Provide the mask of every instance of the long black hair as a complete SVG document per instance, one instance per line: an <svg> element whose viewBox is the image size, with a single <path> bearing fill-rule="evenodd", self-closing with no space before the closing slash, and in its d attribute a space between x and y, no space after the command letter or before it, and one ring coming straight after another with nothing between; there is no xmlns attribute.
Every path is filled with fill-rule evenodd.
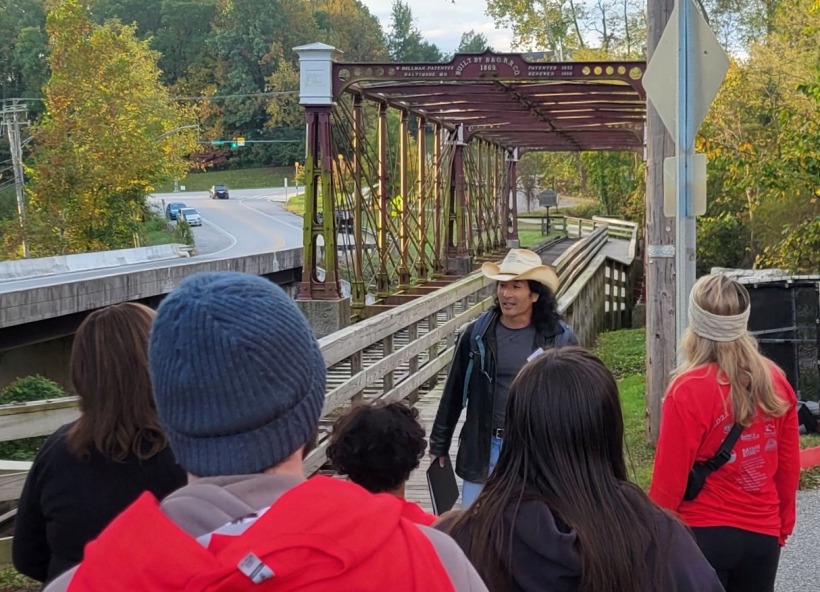
<svg viewBox="0 0 820 592"><path fill-rule="evenodd" d="M566 347L549 350L525 366L511 384L506 409L505 438L498 462L481 493L470 508L456 517L449 529L456 539L466 540L468 555L490 589L499 592L515 589L511 572L513 530L522 500L545 503L557 520L577 532L581 558L580 590L587 592L635 592L664 589L661 568L668 560L658 529L660 511L635 484L628 482L623 448L624 426L617 385L611 373L597 357L582 348ZM514 511L512 524L503 517L510 510ZM648 565L655 565L650 574Z"/></svg>
<svg viewBox="0 0 820 592"><path fill-rule="evenodd" d="M532 280L526 280L531 292L539 295L538 299L533 305L532 322L538 332L547 332L556 326L560 318L556 299L554 293L550 288L539 282ZM494 304L492 309L495 313L500 314L501 310L496 288L494 299Z"/></svg>

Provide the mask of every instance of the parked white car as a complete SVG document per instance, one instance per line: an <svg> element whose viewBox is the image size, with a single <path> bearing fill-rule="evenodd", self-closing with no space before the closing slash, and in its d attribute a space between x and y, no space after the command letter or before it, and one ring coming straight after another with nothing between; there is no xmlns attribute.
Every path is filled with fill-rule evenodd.
<svg viewBox="0 0 820 592"><path fill-rule="evenodd" d="M178 215L179 219L185 220L190 226L202 226L202 219L198 211L194 208L184 208L179 211Z"/></svg>

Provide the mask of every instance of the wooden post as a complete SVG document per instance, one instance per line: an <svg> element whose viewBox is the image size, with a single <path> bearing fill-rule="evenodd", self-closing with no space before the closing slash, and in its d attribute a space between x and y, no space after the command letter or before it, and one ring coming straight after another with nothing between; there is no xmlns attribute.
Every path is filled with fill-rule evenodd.
<svg viewBox="0 0 820 592"><path fill-rule="evenodd" d="M676 363L675 323L674 230L674 220L665 217L663 213L663 158L674 155L674 145L654 107L648 102L647 119L646 240L646 291L647 295L646 320L646 391L648 418L647 437L653 445L657 440L660 428L661 403L667 384L668 378ZM650 59L659 41L674 6L674 0L648 0L648 55Z"/></svg>

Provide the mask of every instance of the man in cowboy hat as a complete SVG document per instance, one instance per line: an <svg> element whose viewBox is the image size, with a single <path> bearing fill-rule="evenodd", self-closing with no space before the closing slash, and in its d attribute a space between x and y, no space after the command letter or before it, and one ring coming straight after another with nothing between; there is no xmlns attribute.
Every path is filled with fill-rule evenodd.
<svg viewBox="0 0 820 592"><path fill-rule="evenodd" d="M451 441L463 407L467 406L467 417L461 433L455 471L464 481L462 492L462 507L467 507L477 496L497 460L504 437L503 428L507 395L511 382L531 355L540 349L579 344L569 325L560 320L555 297L559 279L552 267L544 264L536 253L525 249L512 249L500 264L485 262L481 269L485 276L497 280L496 299L493 307L464 329L458 342L430 437L430 456L440 462L448 455Z"/></svg>

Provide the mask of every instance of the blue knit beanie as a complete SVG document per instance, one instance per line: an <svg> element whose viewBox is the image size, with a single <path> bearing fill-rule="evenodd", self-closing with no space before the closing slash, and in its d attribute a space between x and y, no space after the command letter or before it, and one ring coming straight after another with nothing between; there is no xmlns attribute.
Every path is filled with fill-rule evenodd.
<svg viewBox="0 0 820 592"><path fill-rule="evenodd" d="M150 336L149 358L154 395L158 413L178 462L190 473L199 477L256 473L278 464L311 440L317 427L324 399L325 365L317 343L305 318L283 290L265 278L237 272L208 272L188 276L159 306Z"/></svg>

